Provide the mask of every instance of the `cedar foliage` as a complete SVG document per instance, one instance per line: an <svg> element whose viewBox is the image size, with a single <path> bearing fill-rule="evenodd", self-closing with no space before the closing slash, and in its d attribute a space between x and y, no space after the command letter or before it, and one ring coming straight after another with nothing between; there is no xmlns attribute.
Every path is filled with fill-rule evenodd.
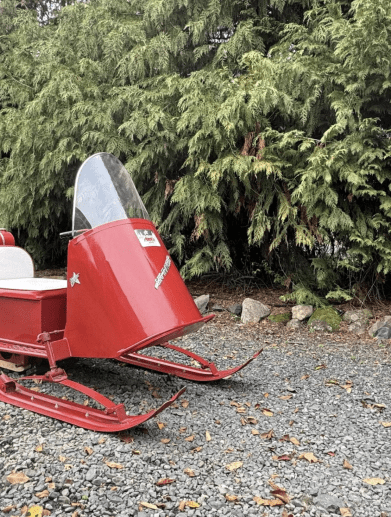
<svg viewBox="0 0 391 517"><path fill-rule="evenodd" d="M0 141L1 223L26 233L26 245L37 261L53 261L60 253L56 233L68 229L72 186L77 167L88 155L100 151L110 151L126 163L154 220L187 278L215 270L222 271L263 269L294 283L294 299L322 304L322 297L349 299L357 281L383 280L391 269L390 218L390 105L391 5L380 0L289 0L94 0L62 8L58 16L44 26L31 11L21 10L13 21L13 30L0 39L7 48L0 58Z"/></svg>

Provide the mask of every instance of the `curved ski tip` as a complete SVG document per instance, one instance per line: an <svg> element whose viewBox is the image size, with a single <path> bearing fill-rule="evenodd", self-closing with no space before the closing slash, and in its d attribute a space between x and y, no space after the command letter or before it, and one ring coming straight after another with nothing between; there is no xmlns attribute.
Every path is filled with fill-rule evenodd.
<svg viewBox="0 0 391 517"><path fill-rule="evenodd" d="M253 355L252 360L258 357L263 350L263 348L261 349Z"/></svg>

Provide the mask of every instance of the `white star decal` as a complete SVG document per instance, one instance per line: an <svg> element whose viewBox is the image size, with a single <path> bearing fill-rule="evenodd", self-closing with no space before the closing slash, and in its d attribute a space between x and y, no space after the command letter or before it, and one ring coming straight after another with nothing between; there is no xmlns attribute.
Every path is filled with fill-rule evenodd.
<svg viewBox="0 0 391 517"><path fill-rule="evenodd" d="M76 283L79 284L80 284L79 275L81 274L77 274L74 272L72 277L69 280L72 288Z"/></svg>

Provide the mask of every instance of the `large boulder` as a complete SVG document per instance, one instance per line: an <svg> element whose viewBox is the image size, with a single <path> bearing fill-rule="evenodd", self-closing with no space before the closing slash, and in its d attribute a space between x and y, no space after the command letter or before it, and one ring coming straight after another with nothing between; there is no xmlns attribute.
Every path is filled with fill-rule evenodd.
<svg viewBox="0 0 391 517"><path fill-rule="evenodd" d="M314 311L313 306L309 305L297 305L292 308L292 319L296 319L300 321L302 321L308 318L312 315Z"/></svg>
<svg viewBox="0 0 391 517"><path fill-rule="evenodd" d="M246 324L249 323L256 323L270 315L271 311L269 307L258 301L248 298L246 298L243 302L242 306L242 310L241 321Z"/></svg>
<svg viewBox="0 0 391 517"><path fill-rule="evenodd" d="M331 332L339 330L340 325L341 321L341 317L332 307L327 307L323 308L316 309L308 321L308 325L310 329L317 330L325 330Z"/></svg>

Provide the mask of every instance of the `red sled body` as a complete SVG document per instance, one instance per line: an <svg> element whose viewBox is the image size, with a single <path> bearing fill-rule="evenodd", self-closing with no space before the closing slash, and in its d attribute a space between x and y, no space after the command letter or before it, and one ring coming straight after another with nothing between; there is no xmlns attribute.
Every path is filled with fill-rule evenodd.
<svg viewBox="0 0 391 517"><path fill-rule="evenodd" d="M184 389L158 409L140 416L128 416L122 404L116 405L95 391L69 380L63 370L57 367L57 361L71 357L90 358L112 358L135 365L197 381L217 380L230 375L244 367L248 362L230 370L218 371L214 364L185 349L173 345L168 341L197 330L214 315L202 317L156 229L151 221L127 171L115 157L106 153L99 153L86 160L79 170L76 180L72 231L63 235L71 237L68 246L67 280L34 278L34 268L30 257L25 251L15 246L12 235L5 231L0 231L0 367L23 372L33 357L49 360L50 370L43 376L22 377L16 381L4 374L0 374L0 400L89 429L104 431L118 431L135 426L154 416L174 402ZM55 382L73 388L96 400L104 409L94 409L69 401L38 393L23 386L19 381L28 380ZM173 349L182 353L199 363L199 367L189 366L141 354L141 350L157 345Z"/></svg>

